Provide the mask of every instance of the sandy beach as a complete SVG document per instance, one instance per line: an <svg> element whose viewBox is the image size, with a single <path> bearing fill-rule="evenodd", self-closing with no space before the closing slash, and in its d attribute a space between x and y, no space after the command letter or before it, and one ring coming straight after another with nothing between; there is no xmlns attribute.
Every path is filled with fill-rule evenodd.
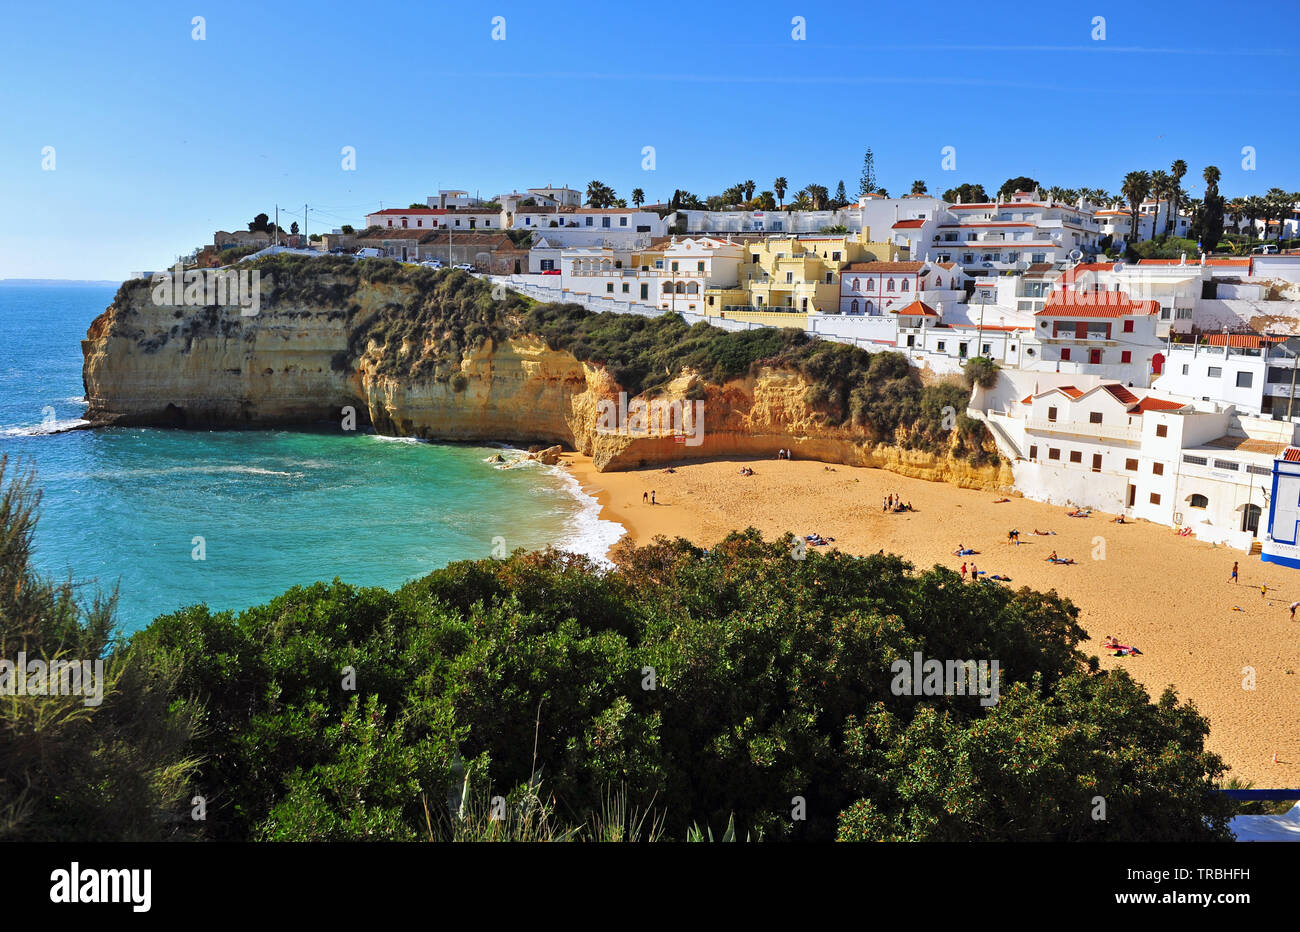
<svg viewBox="0 0 1300 932"><path fill-rule="evenodd" d="M1156 697L1171 683L1182 699L1191 699L1212 724L1209 744L1231 767L1228 776L1250 781L1262 789L1300 786L1300 610L1292 622L1288 606L1300 598L1300 572L1261 562L1257 556L1177 536L1172 529L1144 522L1120 525L1098 511L1086 519L1066 517L1066 509L1016 497L997 505L1000 495L904 477L887 471L796 460L750 459L700 462L626 472L599 473L587 457L569 453L563 460L573 476L602 505L602 517L620 523L637 543L665 534L709 546L733 529L754 525L768 538L787 532L835 537L835 546L854 555L884 550L902 555L922 569L938 563L958 570L963 562L1012 578L1011 586L1058 591L1080 607L1080 622L1092 639L1082 649L1098 655L1107 634L1142 650L1141 657L1100 656L1103 667L1123 666ZM882 499L892 491L916 509L908 514L882 513ZM1052 550L1078 564L1066 567L1045 562ZM959 544L980 552L964 558L952 555ZM1240 584L1229 582L1233 561L1240 561ZM1242 688L1250 667L1254 669L1255 689ZM1007 542L1008 530L1020 530L1020 546ZM653 489L658 505L642 503L642 494ZM753 476L740 476L741 465L754 468ZM1033 529L1056 532L1054 536L1034 536Z"/></svg>

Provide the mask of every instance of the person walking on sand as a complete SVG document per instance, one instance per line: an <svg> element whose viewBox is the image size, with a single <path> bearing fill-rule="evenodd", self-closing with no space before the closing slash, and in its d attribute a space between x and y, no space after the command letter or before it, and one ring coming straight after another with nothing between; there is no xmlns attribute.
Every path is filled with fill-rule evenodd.
<svg viewBox="0 0 1300 932"><path fill-rule="evenodd" d="M1290 606L1290 614L1291 620L1295 621L1295 618L1297 607L1300 607L1300 601L1293 601Z"/></svg>
<svg viewBox="0 0 1300 932"><path fill-rule="evenodd" d="M649 493L645 491L643 491L643 503L647 503L649 499Z"/></svg>
<svg viewBox="0 0 1300 932"><path fill-rule="evenodd" d="M961 567L960 572L963 583L966 579L968 570L967 565L964 561Z"/></svg>
<svg viewBox="0 0 1300 932"><path fill-rule="evenodd" d="M1230 581L1235 583L1239 583L1238 568L1238 562L1234 561L1231 573Z"/></svg>
<svg viewBox="0 0 1300 932"><path fill-rule="evenodd" d="M656 495L655 490L650 490L650 504L653 505L657 504L656 499Z"/></svg>
<svg viewBox="0 0 1300 932"><path fill-rule="evenodd" d="M1264 598L1266 597L1268 588L1266 584L1261 584L1261 597Z"/></svg>

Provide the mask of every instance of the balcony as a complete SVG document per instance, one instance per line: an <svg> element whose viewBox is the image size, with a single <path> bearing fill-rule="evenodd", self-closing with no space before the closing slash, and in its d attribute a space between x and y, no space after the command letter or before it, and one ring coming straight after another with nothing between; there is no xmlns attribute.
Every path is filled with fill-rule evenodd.
<svg viewBox="0 0 1300 932"><path fill-rule="evenodd" d="M1141 428L1134 426L1086 423L1071 421L1054 421L1038 418L1026 418L1026 429L1043 432L1077 436L1131 443L1138 443L1141 438Z"/></svg>

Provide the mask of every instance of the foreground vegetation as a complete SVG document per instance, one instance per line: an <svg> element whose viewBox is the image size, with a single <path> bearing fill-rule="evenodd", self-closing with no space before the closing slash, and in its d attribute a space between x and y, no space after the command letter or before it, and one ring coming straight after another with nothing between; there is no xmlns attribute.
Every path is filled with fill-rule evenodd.
<svg viewBox="0 0 1300 932"><path fill-rule="evenodd" d="M29 566L35 495L24 478L5 484L0 504L0 644L5 656L106 656L109 684L102 705L87 708L78 697L5 697L0 704L0 839L442 840L471 839L1064 840L1225 839L1230 803L1211 791L1225 768L1204 746L1208 723L1169 691L1154 703L1123 671L1105 672L1076 649L1084 635L1071 604L1055 595L962 581L945 567L918 571L897 557L802 553L791 540L765 541L751 528L706 551L680 540L620 551L618 570L601 571L582 558L550 552L450 565L394 592L333 582L294 588L271 602L236 614L197 606L159 618L127 641L111 637L111 599L80 607L67 587L42 581ZM891 664L917 652L928 658L999 660L1001 700L987 707L971 695L895 695Z"/></svg>

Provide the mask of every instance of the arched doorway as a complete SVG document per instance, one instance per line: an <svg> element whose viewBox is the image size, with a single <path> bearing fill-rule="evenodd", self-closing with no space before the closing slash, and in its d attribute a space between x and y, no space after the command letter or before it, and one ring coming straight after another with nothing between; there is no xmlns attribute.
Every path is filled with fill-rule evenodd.
<svg viewBox="0 0 1300 932"><path fill-rule="evenodd" d="M1161 353L1156 353L1152 359L1152 369L1154 375L1160 375L1162 372L1165 359L1164 355Z"/></svg>

